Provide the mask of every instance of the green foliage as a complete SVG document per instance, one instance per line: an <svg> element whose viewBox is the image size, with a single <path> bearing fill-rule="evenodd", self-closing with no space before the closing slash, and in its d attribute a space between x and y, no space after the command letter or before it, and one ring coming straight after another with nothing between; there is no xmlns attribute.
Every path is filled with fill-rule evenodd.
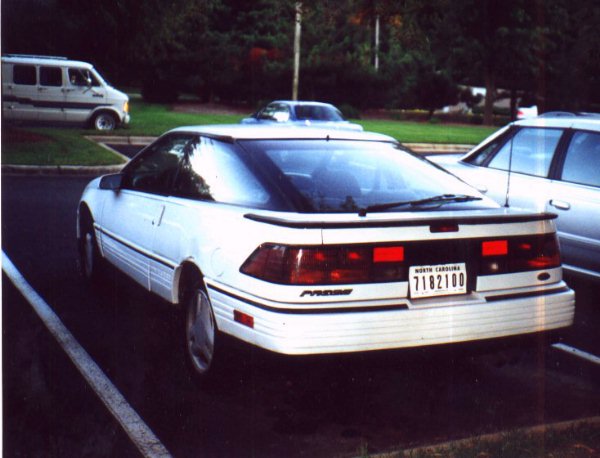
<svg viewBox="0 0 600 458"><path fill-rule="evenodd" d="M2 163L24 165L109 165L122 163L122 159L109 151L86 139L84 135L158 136L170 129L187 125L238 123L243 116L232 114L203 114L174 111L167 106L134 101L132 105L132 122L127 128L105 133L85 129L31 128L13 127L3 125L2 138ZM476 126L435 124L419 122L403 122L391 120L362 120L358 122L367 130L386 134L406 143L447 143L476 144L492 133L495 129ZM350 106L347 115L354 118Z"/></svg>
<svg viewBox="0 0 600 458"><path fill-rule="evenodd" d="M548 109L592 110L600 105L600 27L600 6L596 0L565 1L493 0L324 0L303 0L300 96L355 106L360 109L378 107L435 109L456 100L456 84L486 86L490 95L486 114L490 116L495 88L511 90L513 101L519 96ZM174 100L180 93L192 93L206 101L233 101L253 104L260 100L290 97L292 82L292 52L295 0L259 0L252 2L237 0L107 0L90 4L76 0L6 0L2 2L3 52L65 55L94 63L115 84L142 87L145 98L156 101ZM379 70L374 69L376 19L380 25Z"/></svg>

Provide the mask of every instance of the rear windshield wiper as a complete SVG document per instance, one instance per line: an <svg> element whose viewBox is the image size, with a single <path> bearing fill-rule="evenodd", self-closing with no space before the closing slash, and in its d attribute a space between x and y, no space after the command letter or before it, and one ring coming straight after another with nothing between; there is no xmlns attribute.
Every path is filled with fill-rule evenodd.
<svg viewBox="0 0 600 458"><path fill-rule="evenodd" d="M398 207L407 206L415 207L423 205L434 204L442 205L446 203L467 202L469 201L482 200L482 197L466 195L448 194L443 194L422 199L405 201L401 201L378 204L368 206L359 210L359 216L365 216L370 212L379 212Z"/></svg>

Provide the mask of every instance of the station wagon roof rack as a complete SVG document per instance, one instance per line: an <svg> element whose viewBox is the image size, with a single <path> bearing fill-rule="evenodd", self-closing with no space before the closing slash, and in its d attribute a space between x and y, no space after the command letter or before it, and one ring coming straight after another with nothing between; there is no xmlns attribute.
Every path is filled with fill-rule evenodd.
<svg viewBox="0 0 600 458"><path fill-rule="evenodd" d="M45 59L58 60L68 60L68 58L63 56L52 56L42 55L22 54L6 54L1 57L20 58Z"/></svg>

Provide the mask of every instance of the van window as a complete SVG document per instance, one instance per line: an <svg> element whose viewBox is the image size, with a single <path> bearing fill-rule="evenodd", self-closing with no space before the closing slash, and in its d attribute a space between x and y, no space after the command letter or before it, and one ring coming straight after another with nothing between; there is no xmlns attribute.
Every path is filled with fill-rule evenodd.
<svg viewBox="0 0 600 458"><path fill-rule="evenodd" d="M13 83L21 85L36 85L37 82L36 77L36 67L32 65L20 65L18 64L13 66Z"/></svg>
<svg viewBox="0 0 600 458"><path fill-rule="evenodd" d="M100 84L96 77L88 69L76 68L68 68L68 75L71 85L78 86L86 86L90 85L95 87L100 86Z"/></svg>
<svg viewBox="0 0 600 458"><path fill-rule="evenodd" d="M61 67L40 67L40 85L45 86L62 86L62 71Z"/></svg>

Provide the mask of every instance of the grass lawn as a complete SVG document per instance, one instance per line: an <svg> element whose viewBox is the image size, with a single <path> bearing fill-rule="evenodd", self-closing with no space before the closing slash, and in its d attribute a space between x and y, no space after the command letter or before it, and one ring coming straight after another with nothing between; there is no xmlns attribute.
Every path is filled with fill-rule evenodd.
<svg viewBox="0 0 600 458"><path fill-rule="evenodd" d="M357 122L363 126L365 130L377 132L391 136L404 143L431 143L454 144L477 144L498 129L497 127L489 127L469 125L439 124L403 121L383 120L361 120Z"/></svg>
<svg viewBox="0 0 600 458"><path fill-rule="evenodd" d="M41 128L15 128L2 125L2 137L1 160L2 164L54 166L75 165L93 166L98 165L111 165L123 163L123 159L112 152L87 139L83 135L90 132L73 129Z"/></svg>
<svg viewBox="0 0 600 458"><path fill-rule="evenodd" d="M185 113L173 111L170 107L156 104L149 104L133 99L131 105L131 124L125 128L107 133L99 133L90 129L6 126L2 125L2 164L35 165L108 165L121 163L122 159L103 148L84 138L85 135L157 136L172 128L187 125L238 123L243 116L238 114ZM357 120L367 130L386 134L406 143L433 143L476 144L495 131L495 127L422 123L387 120Z"/></svg>

